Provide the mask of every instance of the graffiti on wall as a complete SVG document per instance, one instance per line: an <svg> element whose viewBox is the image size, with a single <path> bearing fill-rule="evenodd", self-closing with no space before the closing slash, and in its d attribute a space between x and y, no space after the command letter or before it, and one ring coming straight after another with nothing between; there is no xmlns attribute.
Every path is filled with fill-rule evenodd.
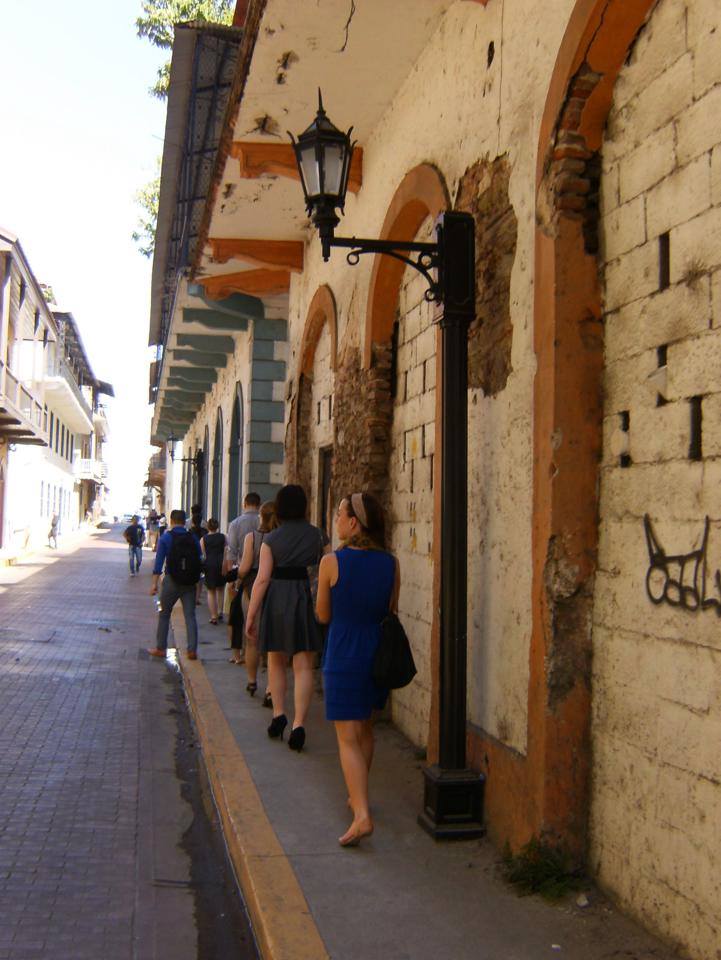
<svg viewBox="0 0 721 960"><path fill-rule="evenodd" d="M650 517L647 513L644 517L644 527L649 556L649 564L646 576L646 591L649 598L654 604L666 603L674 607L680 607L690 612L712 608L721 618L721 571L716 570L713 579L717 596L707 596L708 571L707 566L707 552L709 537L710 521L708 515L705 519L703 535L700 547L685 554L675 555L667 554L654 532Z"/></svg>

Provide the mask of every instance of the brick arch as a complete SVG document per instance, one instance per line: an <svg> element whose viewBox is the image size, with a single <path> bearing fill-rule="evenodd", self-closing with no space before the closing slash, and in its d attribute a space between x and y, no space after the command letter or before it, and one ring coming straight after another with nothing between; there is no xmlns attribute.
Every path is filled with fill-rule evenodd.
<svg viewBox="0 0 721 960"><path fill-rule="evenodd" d="M618 72L656 0L576 0L554 65L540 127L537 158L534 305L534 345L537 361L534 389L533 464L532 599L527 755L523 758L483 735L468 738L473 764L488 771L486 802L490 830L497 840L508 839L516 849L532 835L544 835L582 860L586 852L590 793L591 631L593 580L596 567L598 509L597 488L602 425L603 330L596 250L597 199L600 171L598 154Z"/></svg>
<svg viewBox="0 0 721 960"><path fill-rule="evenodd" d="M327 284L320 286L314 295L308 308L305 325L301 341L299 371L302 376L311 377L316 348L324 325L328 324L331 343L331 369L335 372L337 359L337 311L335 298L331 289Z"/></svg>
<svg viewBox="0 0 721 960"><path fill-rule="evenodd" d="M413 240L425 220L430 216L434 218L450 206L446 185L439 171L430 164L422 164L407 172L391 200L380 233L380 239ZM367 369L373 364L373 345L387 343L391 340L401 283L406 267L402 262L384 255L376 255L373 264L367 305L363 359L363 366Z"/></svg>

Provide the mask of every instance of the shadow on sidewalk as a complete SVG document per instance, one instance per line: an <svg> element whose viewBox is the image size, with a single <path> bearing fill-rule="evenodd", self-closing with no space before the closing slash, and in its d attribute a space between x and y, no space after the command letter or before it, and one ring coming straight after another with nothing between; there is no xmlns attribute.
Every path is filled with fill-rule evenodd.
<svg viewBox="0 0 721 960"><path fill-rule="evenodd" d="M573 960L600 960L619 953L632 957L671 960L675 955L612 907L597 891L588 890L589 907L576 906L575 895L555 906L533 897L521 898L499 878L498 853L487 840L436 844L416 823L423 796L420 752L387 721L376 726L377 747L371 779L371 799L376 833L356 849L340 849L337 840L350 821L332 725L324 720L322 701L316 696L306 727L309 739L301 755L265 735L271 714L245 692L246 670L229 664L225 628L204 623L205 608L198 608L202 665L259 794L262 805L296 877L329 955L336 960L438 960L505 960L550 957L559 951ZM193 685L193 665L183 661L187 683ZM252 856L237 872L255 870ZM208 709L204 699L194 704L195 711ZM259 693L265 688L265 674L259 675ZM292 689L285 709L291 719ZM267 896L272 896L272 874Z"/></svg>

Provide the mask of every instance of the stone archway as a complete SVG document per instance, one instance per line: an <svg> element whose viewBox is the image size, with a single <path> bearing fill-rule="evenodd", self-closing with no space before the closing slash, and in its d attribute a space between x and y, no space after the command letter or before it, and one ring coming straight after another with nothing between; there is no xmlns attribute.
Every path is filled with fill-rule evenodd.
<svg viewBox="0 0 721 960"><path fill-rule="evenodd" d="M603 335L596 251L598 156L616 77L655 0L577 0L557 55L540 127L536 174L537 202L536 207L534 337L537 365L534 392L534 438L532 562L532 627L528 705L528 750L524 758L483 735L468 738L473 765L487 772L486 808L493 836L517 848L535 834L560 844L580 860L586 855L590 772L590 629L597 540L597 487L602 416Z"/></svg>

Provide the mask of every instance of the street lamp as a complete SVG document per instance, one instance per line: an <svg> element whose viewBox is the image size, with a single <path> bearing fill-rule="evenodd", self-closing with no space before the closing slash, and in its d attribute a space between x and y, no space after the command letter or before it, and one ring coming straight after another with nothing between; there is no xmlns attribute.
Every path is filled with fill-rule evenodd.
<svg viewBox="0 0 721 960"><path fill-rule="evenodd" d="M167 449L172 463L173 461L174 463L175 453L174 447L179 438L175 437L172 433L166 438Z"/></svg>
<svg viewBox="0 0 721 960"><path fill-rule="evenodd" d="M329 260L331 247L349 248L346 260L355 266L363 253L391 255L422 274L428 283L425 299L441 304L442 368L441 604L440 711L439 763L424 768L424 805L418 821L435 839L470 838L482 835L483 776L466 768L467 542L467 346L468 328L475 315L475 224L471 214L445 210L436 222L436 241L428 243L336 237L333 232L340 221L337 211L343 212L352 152L351 131L343 134L326 116L319 90L319 108L314 122L296 139L291 135L308 213L319 232L324 260Z"/></svg>

